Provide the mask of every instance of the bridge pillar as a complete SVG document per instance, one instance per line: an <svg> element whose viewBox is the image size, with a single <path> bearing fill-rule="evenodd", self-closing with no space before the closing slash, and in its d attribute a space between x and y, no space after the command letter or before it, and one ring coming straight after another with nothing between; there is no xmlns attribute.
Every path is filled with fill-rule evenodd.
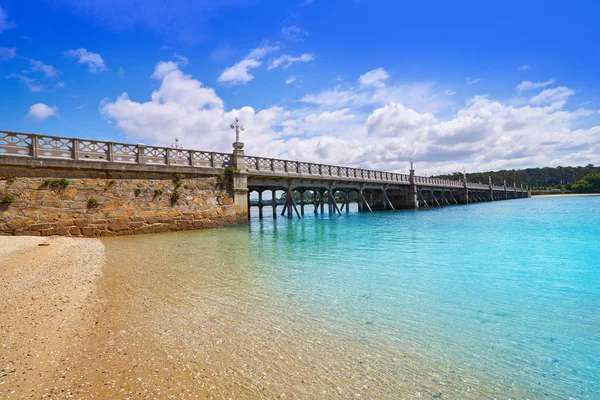
<svg viewBox="0 0 600 400"><path fill-rule="evenodd" d="M462 204L468 204L469 202L469 197L468 184L467 180L466 173L463 173L463 187L462 198L460 199Z"/></svg>
<svg viewBox="0 0 600 400"><path fill-rule="evenodd" d="M319 195L320 210L321 214L324 214L325 196L325 189L321 189L319 192L320 196Z"/></svg>
<svg viewBox="0 0 600 400"><path fill-rule="evenodd" d="M299 190L300 196L300 202L301 216L304 217L304 205L305 207L304 196L305 190Z"/></svg>
<svg viewBox="0 0 600 400"><path fill-rule="evenodd" d="M415 179L415 169L414 171L412 160L411 161L411 166L409 178L410 186L408 196L408 208L417 209L419 208L418 193L416 184Z"/></svg>
<svg viewBox="0 0 600 400"><path fill-rule="evenodd" d="M262 189L258 189L258 205L259 215L259 219L263 219L263 213L262 194Z"/></svg>
<svg viewBox="0 0 600 400"><path fill-rule="evenodd" d="M494 201L494 195L492 181L491 176L489 176L489 197L490 201Z"/></svg>
<svg viewBox="0 0 600 400"><path fill-rule="evenodd" d="M277 219L277 205L276 190L274 189L271 190L272 194L272 202L271 200L272 207L273 219Z"/></svg>
<svg viewBox="0 0 600 400"><path fill-rule="evenodd" d="M247 219L249 215L249 205L248 178L248 174L244 151L243 152L244 143L235 141L233 145L232 163L234 168L233 177L234 206L236 213L236 217L240 222Z"/></svg>
<svg viewBox="0 0 600 400"><path fill-rule="evenodd" d="M314 215L318 214L319 205L318 200L318 193L316 189L314 189L312 190L313 196Z"/></svg>

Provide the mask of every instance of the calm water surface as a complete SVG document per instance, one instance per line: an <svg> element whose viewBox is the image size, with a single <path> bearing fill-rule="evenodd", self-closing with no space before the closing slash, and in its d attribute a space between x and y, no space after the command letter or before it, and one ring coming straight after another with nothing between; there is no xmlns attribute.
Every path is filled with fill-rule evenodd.
<svg viewBox="0 0 600 400"><path fill-rule="evenodd" d="M518 200L406 212L352 213L340 217L314 216L308 207L305 220L253 219L248 227L105 239L109 261L103 276L103 294L118 347L135 347L134 356L150 372L166 367L171 373L168 385L155 376L147 387L159 393L194 393L216 398L439 398L464 399L507 398L600 399L600 197L519 199Z"/></svg>

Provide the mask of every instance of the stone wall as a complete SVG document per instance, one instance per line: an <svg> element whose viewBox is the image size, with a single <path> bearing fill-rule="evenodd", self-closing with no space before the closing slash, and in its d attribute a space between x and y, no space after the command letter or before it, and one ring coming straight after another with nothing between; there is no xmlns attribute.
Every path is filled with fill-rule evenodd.
<svg viewBox="0 0 600 400"><path fill-rule="evenodd" d="M104 236L174 231L232 225L247 222L246 209L236 209L233 192L229 184L215 175L192 173L117 171L28 167L0 165L0 235L35 235Z"/></svg>

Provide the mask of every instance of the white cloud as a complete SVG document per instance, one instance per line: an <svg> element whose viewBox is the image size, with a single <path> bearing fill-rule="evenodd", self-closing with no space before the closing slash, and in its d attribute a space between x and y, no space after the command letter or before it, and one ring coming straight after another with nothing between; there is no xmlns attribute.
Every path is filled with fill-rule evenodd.
<svg viewBox="0 0 600 400"><path fill-rule="evenodd" d="M0 61L5 61L13 58L16 57L16 48L12 47L13 48L5 47L0 47Z"/></svg>
<svg viewBox="0 0 600 400"><path fill-rule="evenodd" d="M59 112L57 106L49 106L43 103L38 103L31 106L29 111L26 117L34 119L40 121L42 121L50 117L54 117L59 116Z"/></svg>
<svg viewBox="0 0 600 400"><path fill-rule="evenodd" d="M542 82L523 81L518 86L517 84L516 91L521 92L545 87L553 84L556 81L553 79L549 79L549 80Z"/></svg>
<svg viewBox="0 0 600 400"><path fill-rule="evenodd" d="M286 79L285 83L288 84L290 84L296 81L297 78L294 76L292 76L287 79Z"/></svg>
<svg viewBox="0 0 600 400"><path fill-rule="evenodd" d="M402 137L411 136L422 132L428 127L436 122L435 117L430 113L425 113L421 114L412 109L408 108L401 104L397 103L391 103L381 108L377 109L370 114L366 122L369 131L369 135L380 137Z"/></svg>
<svg viewBox="0 0 600 400"><path fill-rule="evenodd" d="M448 96L453 96L451 95L457 94L455 93L457 92L450 89L446 89L448 90L444 90L444 94Z"/></svg>
<svg viewBox="0 0 600 400"><path fill-rule="evenodd" d="M262 65L261 59L268 54L279 50L279 46L271 46L265 45L260 47L253 49L246 57L236 64L224 70L218 78L218 82L222 83L237 84L241 84L246 83L255 78L249 72L250 69L256 68Z"/></svg>
<svg viewBox="0 0 600 400"><path fill-rule="evenodd" d="M137 102L124 93L114 101L103 104L101 114L112 121L134 141L163 145L171 143L174 137L180 138L186 147L215 151L230 151L234 133L228 127L234 117L240 117L246 128L242 137L247 154L354 166L360 164L366 167L392 171L407 171L409 158L417 160L417 173L425 175L466 170L470 171L550 165L596 163L600 156L600 126L586 126L586 117L599 114L594 110L565 111L564 106L569 88L545 94L539 105L511 106L487 97L475 96L456 111L451 112L455 107L444 107L442 112L430 111L439 108L439 98L446 98L442 90L437 93L431 85L390 83L384 87L334 88L311 96L320 102L306 102L299 108L286 108L275 106L260 110L247 106L229 111L215 91L180 70L175 62L158 63L152 77L161 83L146 102Z"/></svg>
<svg viewBox="0 0 600 400"><path fill-rule="evenodd" d="M103 59L99 54L90 52L84 48L80 48L76 50L71 49L66 52L67 55L77 58L77 62L80 64L87 64L90 72L95 74L99 72L106 71L107 69Z"/></svg>
<svg viewBox="0 0 600 400"><path fill-rule="evenodd" d="M470 77L466 77L466 84L471 85L471 84L475 84L481 81L481 79L479 78L471 79Z"/></svg>
<svg viewBox="0 0 600 400"><path fill-rule="evenodd" d="M305 117L305 121L312 123L328 122L332 122L348 120L355 118L356 116L350 113L350 108L345 108L347 109L338 110L330 112L326 111L319 114L311 114Z"/></svg>
<svg viewBox="0 0 600 400"><path fill-rule="evenodd" d="M55 87L59 88L63 88L65 87L65 83L61 81L59 83L58 81L55 85Z"/></svg>
<svg viewBox="0 0 600 400"><path fill-rule="evenodd" d="M531 70L531 66L530 66L526 64L522 64L518 69L519 72L525 73Z"/></svg>
<svg viewBox="0 0 600 400"><path fill-rule="evenodd" d="M282 68L287 68L296 63L301 62L309 62L314 60L315 58L314 54L305 53L297 57L292 56L288 55L283 55L275 59L271 60L271 61L268 67L269 70L282 66Z"/></svg>
<svg viewBox="0 0 600 400"><path fill-rule="evenodd" d="M117 76L121 79L124 79L125 77L125 72L124 68L120 67L117 72Z"/></svg>
<svg viewBox="0 0 600 400"><path fill-rule="evenodd" d="M16 28L16 24L8 19L8 16L6 12L2 7L0 4L0 33L4 32L3 31L11 29Z"/></svg>
<svg viewBox="0 0 600 400"><path fill-rule="evenodd" d="M565 101L569 97L575 94L575 91L564 86L560 86L555 88L550 89L546 89L537 95L531 98L530 101L533 104L548 104Z"/></svg>
<svg viewBox="0 0 600 400"><path fill-rule="evenodd" d="M19 80L32 92L39 92L43 90L43 86L37 83L38 82L34 79L24 75L22 74L14 73L7 76L9 78L14 78Z"/></svg>
<svg viewBox="0 0 600 400"><path fill-rule="evenodd" d="M50 65L44 64L43 62L36 60L32 59L28 59L31 65L31 70L34 72L42 72L46 78L51 78L55 77L59 75L60 71L54 67Z"/></svg>
<svg viewBox="0 0 600 400"><path fill-rule="evenodd" d="M358 82L362 85L368 85L379 86L383 85L383 82L389 78L389 74L382 68L380 67L370 71L364 74L359 77Z"/></svg>
<svg viewBox="0 0 600 400"><path fill-rule="evenodd" d="M309 36L309 33L305 31L296 25L293 25L282 28L282 34L285 39L288 40L297 42L302 41L305 36Z"/></svg>

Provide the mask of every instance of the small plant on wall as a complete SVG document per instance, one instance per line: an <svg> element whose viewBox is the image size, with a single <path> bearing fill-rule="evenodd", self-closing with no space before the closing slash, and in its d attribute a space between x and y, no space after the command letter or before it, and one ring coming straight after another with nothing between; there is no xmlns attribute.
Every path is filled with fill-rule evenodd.
<svg viewBox="0 0 600 400"><path fill-rule="evenodd" d="M163 192L161 189L156 189L155 188L154 193L153 199L155 199L161 196Z"/></svg>
<svg viewBox="0 0 600 400"><path fill-rule="evenodd" d="M224 169L223 173L217 175L217 184L221 189L225 189L234 190L234 174L240 170L232 166L230 166Z"/></svg>
<svg viewBox="0 0 600 400"><path fill-rule="evenodd" d="M116 180L112 179L113 180L108 181L106 186L105 189L106 190L107 190L116 184Z"/></svg>
<svg viewBox="0 0 600 400"><path fill-rule="evenodd" d="M45 187L55 188L59 189L63 189L67 187L70 183L69 179L63 178L60 178L56 179L44 179L41 184Z"/></svg>
<svg viewBox="0 0 600 400"><path fill-rule="evenodd" d="M134 195L136 197L138 197L141 193L142 192L141 189L137 188L136 190L135 188Z"/></svg>
<svg viewBox="0 0 600 400"><path fill-rule="evenodd" d="M15 182L17 178L10 176L6 178L7 185L8 183L9 185Z"/></svg>
<svg viewBox="0 0 600 400"><path fill-rule="evenodd" d="M98 207L99 205L98 201L94 198L89 198L87 202L87 208L90 209L94 209Z"/></svg>
<svg viewBox="0 0 600 400"><path fill-rule="evenodd" d="M175 205L178 201L180 197L180 193L178 191L174 191L171 195L170 199L171 201L171 205Z"/></svg>
<svg viewBox="0 0 600 400"><path fill-rule="evenodd" d="M15 197L13 195L7 194L8 195L4 195L0 200L0 204L6 205L10 205L11 204L15 201Z"/></svg>

